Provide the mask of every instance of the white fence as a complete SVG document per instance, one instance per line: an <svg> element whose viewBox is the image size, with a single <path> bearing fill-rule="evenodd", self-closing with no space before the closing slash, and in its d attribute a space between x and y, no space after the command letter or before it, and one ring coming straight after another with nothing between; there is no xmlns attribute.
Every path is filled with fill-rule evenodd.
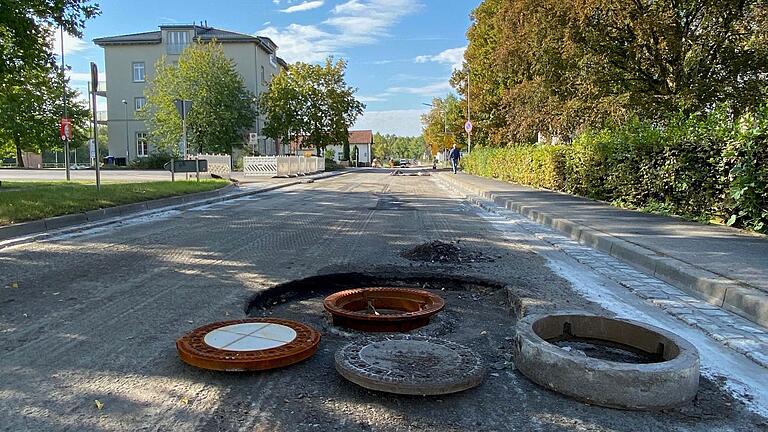
<svg viewBox="0 0 768 432"><path fill-rule="evenodd" d="M226 154L200 154L199 157L200 160L207 160L208 164L208 172L224 177L229 177L231 170L231 156Z"/></svg>
<svg viewBox="0 0 768 432"><path fill-rule="evenodd" d="M325 171L325 159L320 157L288 156L268 156L264 157L245 157L243 160L243 169L245 176L289 177L292 176L310 174Z"/></svg>

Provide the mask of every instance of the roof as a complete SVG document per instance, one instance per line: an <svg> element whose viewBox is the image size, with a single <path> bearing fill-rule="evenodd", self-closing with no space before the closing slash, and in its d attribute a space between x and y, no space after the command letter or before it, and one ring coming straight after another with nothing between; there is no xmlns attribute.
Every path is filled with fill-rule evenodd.
<svg viewBox="0 0 768 432"><path fill-rule="evenodd" d="M206 42L214 39L221 43L236 42L253 42L258 44L266 51L271 54L277 50L277 45L268 37L248 35L215 28L196 25L162 25L158 31L147 32L107 37L97 38L92 41L100 46L143 44L160 44L162 41L162 29L194 29L195 33L195 39L199 39Z"/></svg>
<svg viewBox="0 0 768 432"><path fill-rule="evenodd" d="M349 140L350 144L370 144L373 140L373 135L372 130L360 130L356 131L349 131Z"/></svg>
<svg viewBox="0 0 768 432"><path fill-rule="evenodd" d="M355 131L349 131L349 144L368 144L372 143L373 139L373 135L372 130L359 130ZM309 149L313 146L306 146L306 136L295 136L292 141L292 147L297 147L297 143L301 149Z"/></svg>

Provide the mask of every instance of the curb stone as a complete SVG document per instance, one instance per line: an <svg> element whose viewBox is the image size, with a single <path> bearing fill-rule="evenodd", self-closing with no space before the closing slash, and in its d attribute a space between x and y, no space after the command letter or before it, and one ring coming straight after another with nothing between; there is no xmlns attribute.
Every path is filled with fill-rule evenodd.
<svg viewBox="0 0 768 432"><path fill-rule="evenodd" d="M240 188L230 184L218 190L195 193L100 209L91 210L81 213L66 215L26 222L0 227L0 249L6 247L37 240L34 236L40 235L55 231L59 234L64 234L86 228L94 228L109 225L119 222L127 216L139 214L145 216L172 210L185 210L191 208L262 193L303 183L300 178L288 182L272 185L259 189L241 192L234 192ZM308 178L319 180L339 176L350 173L345 171L338 172L334 171Z"/></svg>
<svg viewBox="0 0 768 432"><path fill-rule="evenodd" d="M439 180L489 201L503 208L514 211L536 222L550 227L566 234L572 239L630 264L647 274L668 283L713 305L737 314L764 327L768 327L768 294L758 289L737 281L722 276L605 233L558 216L540 211L467 184L452 176L438 175ZM494 211L488 203L479 205L485 210Z"/></svg>

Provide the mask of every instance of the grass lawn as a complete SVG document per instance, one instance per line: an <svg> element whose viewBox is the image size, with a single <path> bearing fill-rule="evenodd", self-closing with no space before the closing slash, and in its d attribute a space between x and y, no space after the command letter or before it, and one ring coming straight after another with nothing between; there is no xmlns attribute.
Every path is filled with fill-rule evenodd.
<svg viewBox="0 0 768 432"><path fill-rule="evenodd" d="M226 186L230 182L223 180L205 180L200 182L192 181L165 181L134 183L118 183L102 184L101 191L96 191L95 183L75 182L18 182L2 181L0 188L0 226L21 222L109 207L190 193L215 190Z"/></svg>

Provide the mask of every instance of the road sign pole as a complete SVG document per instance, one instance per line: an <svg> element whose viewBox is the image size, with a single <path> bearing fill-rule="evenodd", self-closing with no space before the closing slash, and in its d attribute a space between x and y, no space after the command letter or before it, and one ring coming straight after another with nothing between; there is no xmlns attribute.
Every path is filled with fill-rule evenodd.
<svg viewBox="0 0 768 432"><path fill-rule="evenodd" d="M175 171L174 162L174 158L172 158L170 162L171 174L172 178L172 182L175 182Z"/></svg>
<svg viewBox="0 0 768 432"><path fill-rule="evenodd" d="M96 93L98 89L98 70L95 63L91 62L90 64L91 74L91 83L92 81L91 90L92 111L93 129L93 136L95 151L95 162L96 183L97 191L100 191L101 180L100 177L100 154L98 142L98 129L97 116Z"/></svg>

